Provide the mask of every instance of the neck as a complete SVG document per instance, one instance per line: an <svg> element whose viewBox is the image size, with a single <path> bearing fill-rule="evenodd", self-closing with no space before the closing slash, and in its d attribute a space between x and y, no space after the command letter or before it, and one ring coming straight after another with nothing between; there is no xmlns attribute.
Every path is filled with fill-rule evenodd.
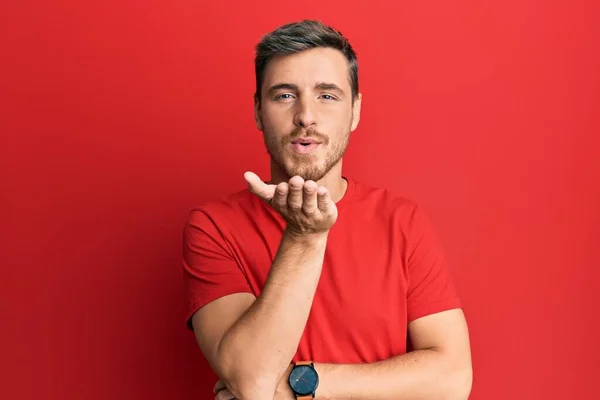
<svg viewBox="0 0 600 400"><path fill-rule="evenodd" d="M318 185L326 187L329 191L332 200L336 203L342 199L346 191L348 183L342 176L342 160L341 160L333 167L332 167L324 177L316 182ZM281 182L288 182L291 178L275 163L272 160L270 164L271 174L271 179L269 183L276 185Z"/></svg>

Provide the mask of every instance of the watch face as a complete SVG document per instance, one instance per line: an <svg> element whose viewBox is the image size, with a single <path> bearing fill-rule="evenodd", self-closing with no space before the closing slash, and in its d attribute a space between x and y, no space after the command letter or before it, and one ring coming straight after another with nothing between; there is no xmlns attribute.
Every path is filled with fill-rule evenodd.
<svg viewBox="0 0 600 400"><path fill-rule="evenodd" d="M318 384L318 376L316 372L313 367L306 365L297 366L292 370L290 374L289 381L291 387L294 392L301 396L311 395L316 389Z"/></svg>

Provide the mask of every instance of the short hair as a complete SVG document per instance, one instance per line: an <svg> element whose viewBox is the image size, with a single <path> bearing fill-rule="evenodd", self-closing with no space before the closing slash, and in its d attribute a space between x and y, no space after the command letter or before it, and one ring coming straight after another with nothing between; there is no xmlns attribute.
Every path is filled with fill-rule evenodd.
<svg viewBox="0 0 600 400"><path fill-rule="evenodd" d="M356 54L349 42L340 32L331 27L324 25L321 21L309 20L302 21L283 25L263 37L256 47L255 65L256 85L255 101L260 102L262 85L266 68L273 57L280 55L289 55L320 47L336 49L342 53L348 62L349 78L353 102L359 92L358 73L358 63Z"/></svg>

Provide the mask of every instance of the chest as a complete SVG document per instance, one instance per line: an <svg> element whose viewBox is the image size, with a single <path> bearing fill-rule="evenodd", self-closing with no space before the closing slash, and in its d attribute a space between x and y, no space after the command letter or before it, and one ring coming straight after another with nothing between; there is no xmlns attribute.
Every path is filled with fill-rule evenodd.
<svg viewBox="0 0 600 400"><path fill-rule="evenodd" d="M401 239L394 236L383 222L375 221L369 224L352 225L351 223L339 224L330 232L321 275L307 324L297 354L298 359L307 359L324 362L372 362L406 352L406 297L405 256ZM264 227L263 234L254 238L252 245L243 246L242 264L255 295L260 295L279 245L284 225Z"/></svg>

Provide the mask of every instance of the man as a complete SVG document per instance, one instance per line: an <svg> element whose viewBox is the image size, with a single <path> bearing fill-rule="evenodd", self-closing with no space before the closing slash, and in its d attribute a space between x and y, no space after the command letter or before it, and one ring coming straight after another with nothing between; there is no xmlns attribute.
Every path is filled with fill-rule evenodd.
<svg viewBox="0 0 600 400"><path fill-rule="evenodd" d="M471 366L468 330L441 251L429 222L421 208L407 199L342 176L342 156L359 122L362 98L358 88L358 70L355 52L341 33L312 20L283 26L263 38L257 47L256 68L255 118L271 158L271 179L267 184L252 172L244 174L249 188L192 210L184 231L184 265L189 327L193 329L202 352L220 379L215 386L216 400L240 399L251 400L306 398L329 399L467 399L471 389ZM409 340L413 351L406 351Z"/></svg>

